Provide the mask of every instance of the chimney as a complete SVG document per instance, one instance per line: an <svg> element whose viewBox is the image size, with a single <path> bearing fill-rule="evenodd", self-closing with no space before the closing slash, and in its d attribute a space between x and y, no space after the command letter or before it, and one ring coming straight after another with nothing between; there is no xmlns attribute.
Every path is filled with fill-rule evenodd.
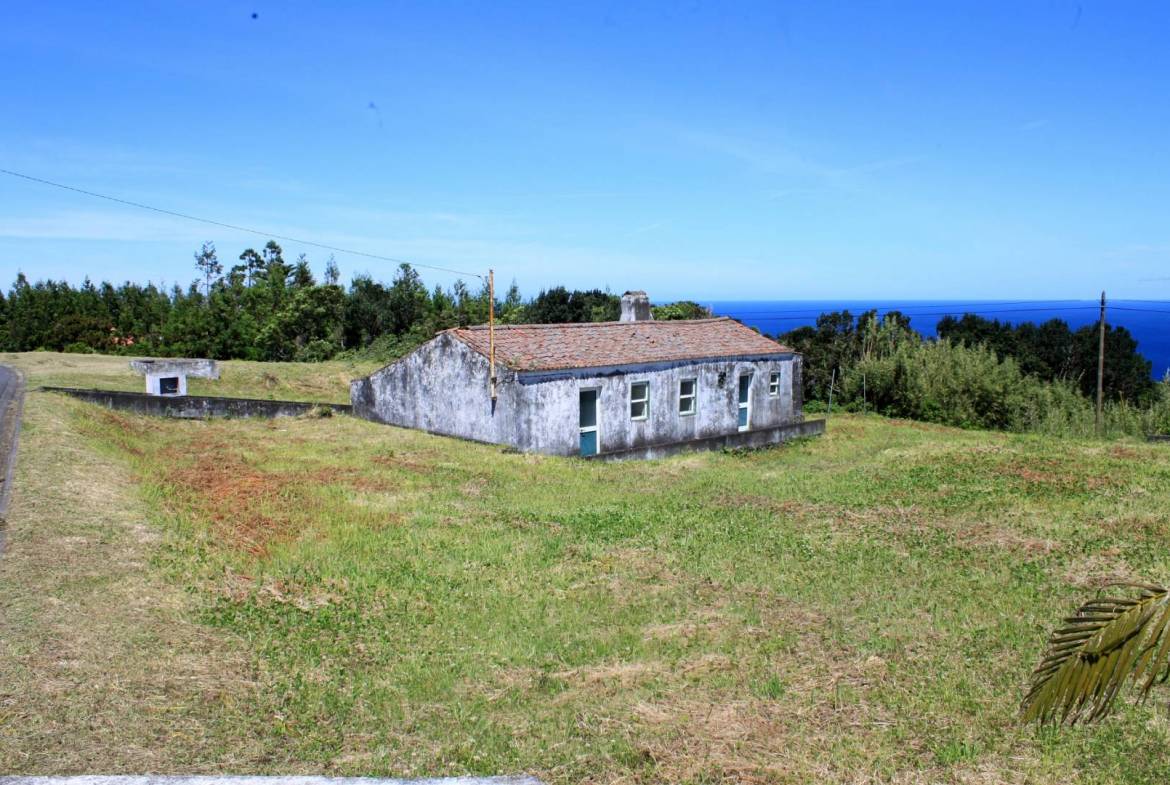
<svg viewBox="0 0 1170 785"><path fill-rule="evenodd" d="M626 291L621 298L621 312L620 321L624 322L643 321L653 320L648 296L645 291Z"/></svg>

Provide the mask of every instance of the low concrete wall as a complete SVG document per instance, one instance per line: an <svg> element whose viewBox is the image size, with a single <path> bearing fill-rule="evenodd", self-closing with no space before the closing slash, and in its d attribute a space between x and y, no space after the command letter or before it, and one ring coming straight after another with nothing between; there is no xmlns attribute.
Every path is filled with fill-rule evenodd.
<svg viewBox="0 0 1170 785"><path fill-rule="evenodd" d="M602 460L653 459L688 451L707 451L725 449L757 448L769 446L798 438L817 436L825 432L825 419L817 419L788 424L771 428L739 432L701 439L640 447L598 454L589 459Z"/></svg>
<svg viewBox="0 0 1170 785"><path fill-rule="evenodd" d="M338 413L350 414L351 406L341 404L281 401L257 399L199 396L158 396L131 392L55 387L40 387L41 391L61 393L108 408L141 414L191 419L214 417L245 418L250 417L271 418L302 415L317 407L329 408Z"/></svg>

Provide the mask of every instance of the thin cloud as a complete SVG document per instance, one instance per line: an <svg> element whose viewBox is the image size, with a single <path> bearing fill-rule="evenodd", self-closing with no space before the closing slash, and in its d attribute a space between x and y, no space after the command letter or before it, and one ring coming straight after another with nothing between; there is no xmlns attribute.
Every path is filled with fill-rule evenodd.
<svg viewBox="0 0 1170 785"><path fill-rule="evenodd" d="M637 227L626 234L628 236L632 236L647 233L667 226L672 222L669 220L660 220Z"/></svg>
<svg viewBox="0 0 1170 785"><path fill-rule="evenodd" d="M775 199L827 189L851 191L860 190L860 180L867 175L903 168L925 160L923 155L897 156L848 165L829 164L804 154L793 145L762 142L737 135L690 130L679 131L679 137L684 143L740 162L761 175L777 176L796 181L791 187L780 188L765 195L765 199Z"/></svg>

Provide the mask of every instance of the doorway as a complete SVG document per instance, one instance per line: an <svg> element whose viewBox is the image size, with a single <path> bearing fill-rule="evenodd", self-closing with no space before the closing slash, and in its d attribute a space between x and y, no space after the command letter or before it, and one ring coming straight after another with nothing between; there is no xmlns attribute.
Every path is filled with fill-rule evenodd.
<svg viewBox="0 0 1170 785"><path fill-rule="evenodd" d="M750 428L751 390L752 372L739 375L738 404L738 430L745 431Z"/></svg>
<svg viewBox="0 0 1170 785"><path fill-rule="evenodd" d="M580 390L579 422L580 444L580 455L585 456L597 455L599 448L598 413L598 389L593 389Z"/></svg>

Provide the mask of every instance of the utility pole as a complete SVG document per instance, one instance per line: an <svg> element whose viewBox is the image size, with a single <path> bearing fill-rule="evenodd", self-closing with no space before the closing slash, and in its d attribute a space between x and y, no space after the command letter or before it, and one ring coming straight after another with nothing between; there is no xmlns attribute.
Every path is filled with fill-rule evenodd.
<svg viewBox="0 0 1170 785"><path fill-rule="evenodd" d="M494 411L494 402L497 398L496 383L497 383L495 357L494 330L494 270L489 269L488 280L489 294L489 389Z"/></svg>
<svg viewBox="0 0 1170 785"><path fill-rule="evenodd" d="M1097 379L1097 389L1095 419L1095 433L1099 438L1102 434L1103 390L1104 358L1106 324L1105 320L1106 302L1106 294L1102 290L1100 304L1099 337L1099 345Z"/></svg>
<svg viewBox="0 0 1170 785"><path fill-rule="evenodd" d="M828 399L828 410L827 415L831 416L832 410L833 393L834 391L836 373L837 369L833 367Z"/></svg>

